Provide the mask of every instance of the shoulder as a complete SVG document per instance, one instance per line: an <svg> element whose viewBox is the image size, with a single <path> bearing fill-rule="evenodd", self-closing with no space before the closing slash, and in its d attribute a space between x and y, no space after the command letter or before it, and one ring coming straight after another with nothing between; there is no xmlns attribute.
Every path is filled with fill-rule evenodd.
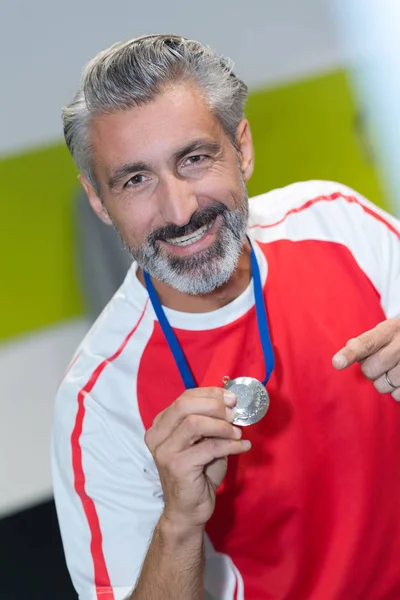
<svg viewBox="0 0 400 600"><path fill-rule="evenodd" d="M249 228L253 230L256 237L267 238L278 236L293 236L297 239L323 239L344 243L346 239L354 237L355 231L362 223L367 229L371 227L379 233L379 229L397 234L398 221L393 217L375 205L361 194L355 190L341 183L330 181L315 180L295 183L266 193L250 199L250 213Z"/></svg>
<svg viewBox="0 0 400 600"><path fill-rule="evenodd" d="M360 194L346 185L337 182L321 180L312 180L308 181L297 182L284 187L275 189L254 197L250 199L250 210L252 218L264 215L264 218L271 218L284 215L290 210L297 209L297 212L304 211L312 207L317 204L331 202L342 198L349 204L362 198ZM364 198L365 202L370 203Z"/></svg>
<svg viewBox="0 0 400 600"><path fill-rule="evenodd" d="M250 201L249 233L258 242L269 248L274 241L273 247L279 247L295 242L299 251L311 242L315 250L329 247L331 260L335 256L343 256L342 251L345 247L359 268L370 280L380 295L382 306L387 316L397 316L399 303L398 284L400 269L400 222L393 216L378 207L359 193L346 185L329 181L307 181L293 184L256 197Z"/></svg>
<svg viewBox="0 0 400 600"><path fill-rule="evenodd" d="M124 413L124 403L134 399L133 382L144 350L152 333L154 324L153 314L149 309L148 296L144 289L140 291L140 284L131 282L135 275L132 268L124 283L108 304L84 338L74 354L61 382L56 396L55 409L55 422L75 422L81 396L86 398L85 404L93 409L90 411L98 414L111 411Z"/></svg>

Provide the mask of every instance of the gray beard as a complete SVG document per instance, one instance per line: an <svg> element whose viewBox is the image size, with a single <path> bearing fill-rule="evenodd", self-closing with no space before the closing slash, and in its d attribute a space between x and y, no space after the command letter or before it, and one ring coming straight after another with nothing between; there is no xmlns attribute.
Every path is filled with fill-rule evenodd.
<svg viewBox="0 0 400 600"><path fill-rule="evenodd" d="M202 295L210 293L224 284L230 279L236 267L245 241L248 223L248 200L247 193L244 187L244 196L240 206L232 210L225 209L219 212L222 222L217 231L216 240L212 246L192 256L185 256L179 257L171 254L155 240L153 242L151 234L143 245L138 248L130 248L120 236L122 243L140 267L156 279L185 294L194 295Z"/></svg>

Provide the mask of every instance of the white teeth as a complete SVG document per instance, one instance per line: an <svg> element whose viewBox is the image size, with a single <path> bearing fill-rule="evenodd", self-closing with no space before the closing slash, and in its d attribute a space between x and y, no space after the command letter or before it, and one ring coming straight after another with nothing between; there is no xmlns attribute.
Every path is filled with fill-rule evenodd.
<svg viewBox="0 0 400 600"><path fill-rule="evenodd" d="M203 226L194 232L189 235L175 238L166 239L167 243L174 245L180 246L184 246L192 244L197 241L211 228L214 223L215 218L210 224Z"/></svg>

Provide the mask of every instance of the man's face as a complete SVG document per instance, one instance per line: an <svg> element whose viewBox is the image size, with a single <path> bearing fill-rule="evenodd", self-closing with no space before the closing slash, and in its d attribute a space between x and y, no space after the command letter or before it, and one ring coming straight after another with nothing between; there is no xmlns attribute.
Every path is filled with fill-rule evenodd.
<svg viewBox="0 0 400 600"><path fill-rule="evenodd" d="M236 265L245 237L248 215L248 204L245 182L251 174L253 163L251 138L247 122L243 121L238 127L238 151L233 145L197 90L190 86L181 85L169 89L149 104L122 112L97 117L91 124L91 136L95 174L99 185L101 200L83 177L81 179L93 208L102 219L113 224L125 245L141 267L157 279L184 293L203 294L211 292L229 279Z"/></svg>

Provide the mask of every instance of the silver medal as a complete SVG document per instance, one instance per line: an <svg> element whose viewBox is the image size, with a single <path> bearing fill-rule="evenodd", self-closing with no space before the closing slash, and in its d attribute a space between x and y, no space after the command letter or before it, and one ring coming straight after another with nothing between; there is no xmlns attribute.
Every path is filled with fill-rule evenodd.
<svg viewBox="0 0 400 600"><path fill-rule="evenodd" d="M265 415L268 410L270 402L269 396L263 384L254 378L248 377L240 377L232 380L226 375L222 380L224 388L235 394L237 398L237 403L234 409L236 415L233 423L236 425L245 426L253 424L259 421Z"/></svg>

